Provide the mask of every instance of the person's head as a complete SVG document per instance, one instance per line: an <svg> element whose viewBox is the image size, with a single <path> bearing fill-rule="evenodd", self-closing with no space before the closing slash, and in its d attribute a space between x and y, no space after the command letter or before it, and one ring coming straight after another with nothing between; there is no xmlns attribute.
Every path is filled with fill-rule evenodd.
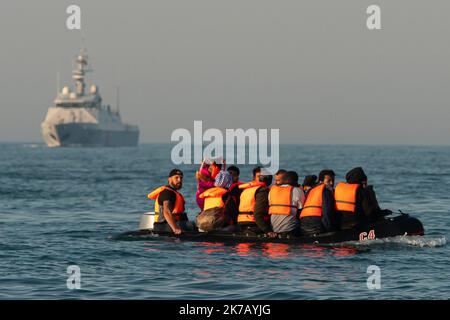
<svg viewBox="0 0 450 320"><path fill-rule="evenodd" d="M319 174L319 182L324 184L329 187L333 187L334 186L335 174L333 170L327 169L323 169Z"/></svg>
<svg viewBox="0 0 450 320"><path fill-rule="evenodd" d="M259 181L259 177L261 174L261 167L259 166L257 167L255 167L252 172L253 176L253 180L255 181Z"/></svg>
<svg viewBox="0 0 450 320"><path fill-rule="evenodd" d="M273 175L269 172L265 170L261 170L258 179L258 181L263 182L267 187L271 185L273 180Z"/></svg>
<svg viewBox="0 0 450 320"><path fill-rule="evenodd" d="M183 178L183 172L180 170L178 169L174 169L170 171L168 180L168 184L173 188L177 190L178 190L182 188Z"/></svg>
<svg viewBox="0 0 450 320"><path fill-rule="evenodd" d="M279 169L275 174L275 185L281 185L282 183L282 178L287 171L283 169Z"/></svg>
<svg viewBox="0 0 450 320"><path fill-rule="evenodd" d="M347 183L360 184L361 184L366 187L368 179L364 171L361 167L357 167L352 169L346 174L346 179Z"/></svg>
<svg viewBox="0 0 450 320"><path fill-rule="evenodd" d="M239 178L240 172L239 168L233 165L227 168L227 171L232 175L233 179L233 183L234 183L238 182Z"/></svg>
<svg viewBox="0 0 450 320"><path fill-rule="evenodd" d="M283 175L282 180L282 184L287 184L296 187L298 186L298 174L294 171L288 171Z"/></svg>
<svg viewBox="0 0 450 320"><path fill-rule="evenodd" d="M227 171L220 171L217 175L215 179L215 184L214 182L215 187L219 187L227 189L230 187L233 182L233 178L231 174Z"/></svg>
<svg viewBox="0 0 450 320"><path fill-rule="evenodd" d="M309 175L305 177L302 185L304 190L306 191L310 189L315 185L316 185L317 181L317 176L315 175Z"/></svg>

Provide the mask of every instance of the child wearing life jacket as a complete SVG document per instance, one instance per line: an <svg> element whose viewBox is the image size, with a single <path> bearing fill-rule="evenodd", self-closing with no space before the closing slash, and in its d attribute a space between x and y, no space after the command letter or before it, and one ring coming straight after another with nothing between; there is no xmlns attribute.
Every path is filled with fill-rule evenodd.
<svg viewBox="0 0 450 320"><path fill-rule="evenodd" d="M204 210L196 218L198 228L204 231L210 231L226 228L227 231L231 226L234 230L234 222L237 218L238 212L238 208L236 205L235 200L230 193L230 187L232 184L233 179L230 173L226 171L220 171L217 175L215 180L214 187L206 190L205 192L199 195L200 198L205 199Z"/></svg>
<svg viewBox="0 0 450 320"><path fill-rule="evenodd" d="M220 172L221 168L216 162L213 162L209 164L202 164L200 170L196 172L197 186L196 198L196 202L199 208L203 211L204 205L204 199L200 198L200 194L213 187L214 187L215 179L219 172Z"/></svg>

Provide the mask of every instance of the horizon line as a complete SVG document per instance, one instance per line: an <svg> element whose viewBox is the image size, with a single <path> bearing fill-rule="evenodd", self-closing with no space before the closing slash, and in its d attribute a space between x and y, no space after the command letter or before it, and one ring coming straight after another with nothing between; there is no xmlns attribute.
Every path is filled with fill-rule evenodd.
<svg viewBox="0 0 450 320"><path fill-rule="evenodd" d="M414 146L418 147L423 146L433 146L450 147L450 144L443 144L435 143L437 144L415 143L416 144L408 143L298 143L286 142L284 143L279 143L280 146L286 145L295 146L393 146L391 147L399 146ZM41 141L38 142L34 141L8 141L0 140L0 144L32 144L45 145L45 142ZM153 144L164 145L168 145L172 144L175 145L179 143L173 142L153 142L147 141L145 142L139 142L138 146L143 145L149 145ZM234 144L234 147L238 146L242 146L242 144ZM205 143L204 146L208 145L210 143ZM244 146L248 146L247 142ZM225 148L228 144L224 144ZM197 145L193 144L192 147ZM270 143L267 145L271 145Z"/></svg>

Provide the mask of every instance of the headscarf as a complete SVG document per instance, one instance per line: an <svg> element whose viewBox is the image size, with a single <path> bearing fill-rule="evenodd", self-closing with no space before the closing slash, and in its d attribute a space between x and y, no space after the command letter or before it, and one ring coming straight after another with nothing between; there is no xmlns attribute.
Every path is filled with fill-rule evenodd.
<svg viewBox="0 0 450 320"><path fill-rule="evenodd" d="M346 174L346 177L347 183L356 183L361 184L362 182L367 180L367 176L366 175L361 167L357 167L352 169Z"/></svg>
<svg viewBox="0 0 450 320"><path fill-rule="evenodd" d="M220 171L216 176L214 185L217 187L221 187L227 189L230 187L233 181L233 178L231 174L227 171Z"/></svg>

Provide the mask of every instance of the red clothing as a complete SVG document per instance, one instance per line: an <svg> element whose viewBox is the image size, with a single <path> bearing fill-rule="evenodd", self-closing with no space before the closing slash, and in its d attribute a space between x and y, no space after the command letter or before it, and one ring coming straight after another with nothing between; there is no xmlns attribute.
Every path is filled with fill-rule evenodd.
<svg viewBox="0 0 450 320"><path fill-rule="evenodd" d="M203 211L204 203L204 199L200 198L199 196L205 191L210 188L214 187L214 181L212 180L205 181L201 180L198 180L196 196L196 201L199 208ZM211 180L211 176L207 168L204 167L201 171L200 173L205 177Z"/></svg>

